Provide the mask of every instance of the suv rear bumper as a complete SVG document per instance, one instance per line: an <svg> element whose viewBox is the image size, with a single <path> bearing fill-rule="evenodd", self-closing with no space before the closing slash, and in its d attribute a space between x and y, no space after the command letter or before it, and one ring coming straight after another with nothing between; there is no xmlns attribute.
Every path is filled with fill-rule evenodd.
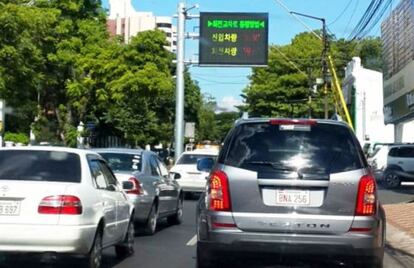
<svg viewBox="0 0 414 268"><path fill-rule="evenodd" d="M240 256L240 253L247 254L255 254L259 253L264 255L271 254L304 255L313 255L336 256L346 258L364 258L375 259L382 262L384 251L383 244L378 242L378 238L369 235L361 234L329 235L280 234L266 233L256 233L224 230L220 231L209 232L207 240L199 239L198 246L201 251L206 251L213 253L230 255L236 253Z"/></svg>

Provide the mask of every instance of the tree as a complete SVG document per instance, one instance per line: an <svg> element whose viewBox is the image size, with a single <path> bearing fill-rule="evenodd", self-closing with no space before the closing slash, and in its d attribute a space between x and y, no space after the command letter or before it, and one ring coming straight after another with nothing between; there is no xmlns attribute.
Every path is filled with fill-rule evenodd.
<svg viewBox="0 0 414 268"><path fill-rule="evenodd" d="M203 97L203 103L199 110L197 127L196 138L198 141L202 141L206 140L215 141L219 138L218 133L217 123L215 120L215 111L216 103L213 97L209 95L205 94Z"/></svg>
<svg viewBox="0 0 414 268"><path fill-rule="evenodd" d="M242 113L236 112L223 112L215 115L215 120L217 127L217 132L218 132L217 136L219 141L223 141L230 130L234 125L236 120L240 118L241 114Z"/></svg>
<svg viewBox="0 0 414 268"><path fill-rule="evenodd" d="M322 42L312 34L305 32L295 36L290 44L283 46L279 46L275 45L270 47L268 67L264 68L254 68L250 85L244 90L245 100L247 105L244 109L254 116L289 117L308 117L309 105L311 108L313 117L322 117L324 108L324 92L320 86L317 92L312 94L312 103L309 104L308 97L310 93L310 87L313 86L315 78L322 78L321 66L322 46ZM345 76L344 69L349 61L355 56L360 56L365 67L378 70L381 65L381 47L379 38L370 38L358 41L336 40L334 36L330 36L330 50L340 80ZM331 115L333 112L333 94L329 90L328 95L328 99Z"/></svg>

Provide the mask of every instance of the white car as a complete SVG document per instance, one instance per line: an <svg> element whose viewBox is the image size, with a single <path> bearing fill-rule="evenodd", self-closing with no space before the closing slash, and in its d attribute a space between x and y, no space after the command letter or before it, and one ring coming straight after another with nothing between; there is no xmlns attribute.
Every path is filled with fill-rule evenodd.
<svg viewBox="0 0 414 268"><path fill-rule="evenodd" d="M36 253L85 255L85 267L97 268L101 266L103 248L114 246L119 257L124 257L132 254L134 241L133 208L127 196L102 157L95 152L68 148L48 147L15 147L0 149L0 252ZM130 188L131 184L125 183L124 188Z"/></svg>
<svg viewBox="0 0 414 268"><path fill-rule="evenodd" d="M218 155L218 150L196 149L198 150L184 152L178 159L175 165L171 168L170 172L180 174L181 178L177 180L181 187L184 192L204 192L206 184L206 177L208 176L208 172L202 171L197 170L197 163L200 159L207 158L211 158L215 161Z"/></svg>

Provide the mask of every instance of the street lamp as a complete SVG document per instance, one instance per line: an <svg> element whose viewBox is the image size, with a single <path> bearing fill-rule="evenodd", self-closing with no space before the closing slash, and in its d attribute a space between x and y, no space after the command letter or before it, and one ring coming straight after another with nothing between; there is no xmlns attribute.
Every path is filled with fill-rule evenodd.
<svg viewBox="0 0 414 268"><path fill-rule="evenodd" d="M290 11L290 14L296 15L312 19L321 21L322 23L322 35L323 33L322 40L323 47L322 58L322 68L323 72L324 88L324 103L325 119L328 119L328 109L327 88L327 84L328 70L327 61L328 43L326 27L326 20L323 18L313 16L301 13Z"/></svg>

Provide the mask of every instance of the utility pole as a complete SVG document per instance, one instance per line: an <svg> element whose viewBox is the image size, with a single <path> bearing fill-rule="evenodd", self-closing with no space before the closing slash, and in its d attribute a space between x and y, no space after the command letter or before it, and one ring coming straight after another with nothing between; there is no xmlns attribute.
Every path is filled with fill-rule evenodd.
<svg viewBox="0 0 414 268"><path fill-rule="evenodd" d="M311 108L312 100L313 85L312 76L312 69L310 68L308 68L308 84L309 88L308 95L308 118L312 118L312 106Z"/></svg>
<svg viewBox="0 0 414 268"><path fill-rule="evenodd" d="M323 46L322 55L322 68L324 84L324 103L325 119L328 119L329 114L328 113L328 63L327 59L328 53L328 39L326 25L326 21L325 19L301 13L290 11L287 9L291 15L296 15L308 18L321 21L322 23L322 42ZM311 30L311 32L319 38L321 38L315 32Z"/></svg>
<svg viewBox="0 0 414 268"><path fill-rule="evenodd" d="M198 15L191 15L187 11L200 7L196 4L188 8L186 6L185 1L178 4L177 13L177 58L174 62L176 63L176 88L175 131L175 153L174 157L176 161L182 153L184 148L184 126L185 86L184 79L185 65L197 64L199 63L191 60L187 62L185 59L185 41L187 38L196 39L198 38L198 34L192 33L186 33L185 25L187 20L201 17Z"/></svg>
<svg viewBox="0 0 414 268"><path fill-rule="evenodd" d="M185 56L185 34L186 10L185 3L179 2L177 10L178 19L177 26L177 57L176 80L176 98L175 121L175 159L177 160L183 151L184 135L184 78L185 64L184 60Z"/></svg>
<svg viewBox="0 0 414 268"><path fill-rule="evenodd" d="M326 22L324 18L321 18L321 19L323 26L323 36L322 40L323 44L322 61L322 66L324 85L324 105L325 119L328 119L329 114L328 113L328 66L327 62L328 44L328 40L326 26Z"/></svg>

